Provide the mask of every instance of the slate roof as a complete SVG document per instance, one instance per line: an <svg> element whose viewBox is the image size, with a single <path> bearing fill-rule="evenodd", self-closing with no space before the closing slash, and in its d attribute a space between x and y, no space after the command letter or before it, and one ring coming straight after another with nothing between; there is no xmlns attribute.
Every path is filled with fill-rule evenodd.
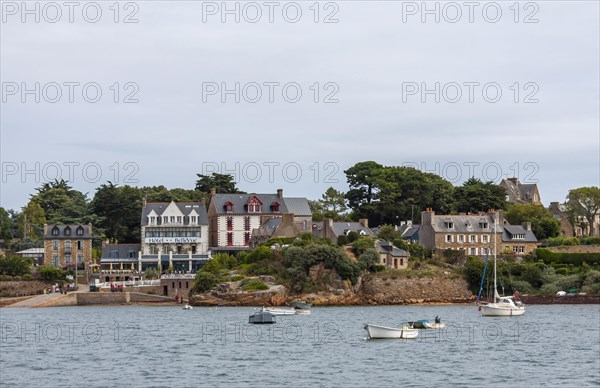
<svg viewBox="0 0 600 388"><path fill-rule="evenodd" d="M366 235L371 236L373 235L372 231L368 228L363 226L360 222L333 222L333 230L337 237L348 233L346 232L354 231L362 235Z"/></svg>
<svg viewBox="0 0 600 388"><path fill-rule="evenodd" d="M57 225L52 224L47 226L47 231L45 235L44 234L44 239L88 239L92 238L91 232L91 225L83 224L79 224ZM83 230L83 235L77 235L77 229L81 227ZM65 235L65 230L70 227L71 233L70 235ZM53 235L53 231L56 227L58 230L58 235Z"/></svg>
<svg viewBox="0 0 600 388"><path fill-rule="evenodd" d="M281 218L270 218L263 223L258 229L254 229L252 233L256 236L265 237L271 237L273 234L281 224L282 220Z"/></svg>
<svg viewBox="0 0 600 388"><path fill-rule="evenodd" d="M532 231L526 229L521 225L505 225L503 228L502 241L507 242L538 242L538 240ZM511 237L518 234L524 234L526 238L522 239L514 239Z"/></svg>
<svg viewBox="0 0 600 388"><path fill-rule="evenodd" d="M183 221L183 225L189 225L189 215L194 209L199 217L198 225L208 225L208 218L206 210L201 204L200 202L179 202L175 203L184 216ZM171 203L169 202L149 202L142 208L141 223L142 226L148 226L148 216L153 209L159 217ZM162 225L162 220L158 219L157 225Z"/></svg>
<svg viewBox="0 0 600 388"><path fill-rule="evenodd" d="M406 239L415 240L419 240L419 235L420 225L412 225L407 228L402 232L401 237L401 238Z"/></svg>
<svg viewBox="0 0 600 388"><path fill-rule="evenodd" d="M402 249L396 247L392 244L388 242L380 240L376 241L378 252L380 253L389 254L394 257L409 257L410 255L408 252Z"/></svg>
<svg viewBox="0 0 600 388"><path fill-rule="evenodd" d="M213 203L218 214L278 214L287 212L287 208L284 199L277 196L277 194L217 194L211 198L211 207ZM262 213L248 213L244 205L252 196L256 196L262 203ZM233 205L233 209L232 213L226 213L224 206L227 202L231 202ZM279 212L273 213L270 206L275 202L280 203Z"/></svg>
<svg viewBox="0 0 600 388"><path fill-rule="evenodd" d="M297 197L289 197L291 198L284 197L283 200L287 209L287 213L294 213L295 216L312 216L312 212L309 205L307 198Z"/></svg>
<svg viewBox="0 0 600 388"><path fill-rule="evenodd" d="M433 228L435 232L468 233L493 233L494 229L494 220L492 215L484 214L479 215L441 215L433 217ZM446 227L446 223L448 220L454 224L452 229ZM487 222L489 228L482 228L481 221ZM470 223L470 227L466 226ZM498 225L498 232L500 229Z"/></svg>
<svg viewBox="0 0 600 388"><path fill-rule="evenodd" d="M141 249L141 244L108 244L102 248L101 258L104 259L114 258L112 253L116 250L116 258L123 259L127 258L128 260L130 257L130 252L134 252L134 257L136 261L138 257L138 253Z"/></svg>

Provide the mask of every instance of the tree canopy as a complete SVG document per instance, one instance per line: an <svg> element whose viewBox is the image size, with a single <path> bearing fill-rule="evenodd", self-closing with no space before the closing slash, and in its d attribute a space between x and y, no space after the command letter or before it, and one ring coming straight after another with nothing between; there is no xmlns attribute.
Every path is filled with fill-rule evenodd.
<svg viewBox="0 0 600 388"><path fill-rule="evenodd" d="M600 188L592 186L593 187L583 187L570 190L567 199L567 205L572 218L582 217L586 220L588 225L593 226L596 215L600 214ZM590 227L590 234L594 234L594 228Z"/></svg>
<svg viewBox="0 0 600 388"><path fill-rule="evenodd" d="M540 240L558 236L560 232L560 221L554 217L552 213L547 209L540 205L522 204L511 204L508 208L504 215L507 221L511 224L519 225L523 222L531 222L532 226L532 230L536 237Z"/></svg>
<svg viewBox="0 0 600 388"><path fill-rule="evenodd" d="M218 193L244 193L238 189L234 180L233 176L229 174L212 173L211 175L207 175L197 174L198 178L199 178L196 182L196 190L202 193L210 194L212 188L216 189Z"/></svg>
<svg viewBox="0 0 600 388"><path fill-rule="evenodd" d="M455 188L456 210L460 212L470 213L485 212L489 209L506 209L506 192L504 188L495 184L491 181L483 182L479 179L473 177L464 182L462 186Z"/></svg>

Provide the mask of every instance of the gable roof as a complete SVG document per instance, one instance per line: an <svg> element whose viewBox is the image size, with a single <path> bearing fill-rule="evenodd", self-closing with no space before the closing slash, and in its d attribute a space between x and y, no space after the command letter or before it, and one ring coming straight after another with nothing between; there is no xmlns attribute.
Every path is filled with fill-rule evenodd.
<svg viewBox="0 0 600 388"><path fill-rule="evenodd" d="M286 212L288 213L285 201L276 194L216 194L211 197L211 202L210 206L214 206L214 208L218 214L227 214L224 208L225 204L229 202L233 205L233 210L231 214L280 214ZM253 212L249 213L245 206L248 200L253 197L257 197L262 203L262 211L258 213ZM271 208L271 204L277 201L280 205L278 213L274 213Z"/></svg>
<svg viewBox="0 0 600 388"><path fill-rule="evenodd" d="M130 258L130 252L134 252L136 261L138 257L138 253L141 249L141 244L106 244L102 249L101 259L116 258L120 259L125 258ZM113 257L113 252L116 252L116 257Z"/></svg>
<svg viewBox="0 0 600 388"><path fill-rule="evenodd" d="M333 222L333 226L332 228L336 236L344 235L352 231L356 232L361 235L373 236L373 234L371 230L358 222Z"/></svg>
<svg viewBox="0 0 600 388"><path fill-rule="evenodd" d="M402 249L396 247L392 244L389 242L381 240L377 240L376 243L377 249L380 254L389 254L394 257L409 257L410 255L408 252Z"/></svg>
<svg viewBox="0 0 600 388"><path fill-rule="evenodd" d="M494 220L491 214L477 214L473 215L445 215L433 216L432 225L435 232L470 233L493 233L494 229ZM453 228L449 228L445 225L448 221L453 223ZM487 223L488 228L483 228L482 223ZM497 231L499 232L500 228L498 227Z"/></svg>
<svg viewBox="0 0 600 388"><path fill-rule="evenodd" d="M169 206L174 205L182 213L183 219L183 225L189 225L189 215L194 211L198 214L199 220L198 225L208 225L208 219L206 210L200 202L149 202L142 208L141 225L144 226L148 225L148 216L153 210L157 216L161 216ZM159 218L157 225L161 225L161 221Z"/></svg>
<svg viewBox="0 0 600 388"><path fill-rule="evenodd" d="M521 225L505 225L503 228L502 241L507 242L538 242L538 240L532 231L525 228ZM515 239L512 237L519 234L524 235L524 239Z"/></svg>
<svg viewBox="0 0 600 388"><path fill-rule="evenodd" d="M312 216L312 212L309 205L307 198L301 197L289 197L283 198L287 212L292 213L296 216Z"/></svg>

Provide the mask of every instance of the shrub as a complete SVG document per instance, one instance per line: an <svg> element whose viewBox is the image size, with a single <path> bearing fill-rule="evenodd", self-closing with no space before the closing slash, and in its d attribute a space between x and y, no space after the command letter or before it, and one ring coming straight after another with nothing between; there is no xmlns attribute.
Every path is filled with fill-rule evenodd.
<svg viewBox="0 0 600 388"><path fill-rule="evenodd" d="M206 292L210 290L215 287L217 283L215 275L209 272L199 271L196 275L194 282L193 289L194 292L200 292L198 293Z"/></svg>
<svg viewBox="0 0 600 388"><path fill-rule="evenodd" d="M385 266L383 265L374 265L370 268L371 272L380 272L385 270Z"/></svg>
<svg viewBox="0 0 600 388"><path fill-rule="evenodd" d="M28 274L23 275L22 278L24 280L32 280L33 278L33 276L32 275L28 273Z"/></svg>
<svg viewBox="0 0 600 388"><path fill-rule="evenodd" d="M380 257L376 250L374 249L369 249L359 256L358 260L360 265L362 269L369 269L374 265L379 263L380 261Z"/></svg>
<svg viewBox="0 0 600 388"><path fill-rule="evenodd" d="M254 279L249 281L241 287L245 291L251 291L264 290L269 289L269 286L262 281L257 279Z"/></svg>
<svg viewBox="0 0 600 388"><path fill-rule="evenodd" d="M144 278L149 279L156 279L159 277L159 273L156 269L151 267L152 268L147 268L144 273Z"/></svg>
<svg viewBox="0 0 600 388"><path fill-rule="evenodd" d="M581 291L593 295L600 295L600 271L592 270L587 273L584 281L582 287Z"/></svg>
<svg viewBox="0 0 600 388"><path fill-rule="evenodd" d="M520 280L516 279L518 280L513 280L511 284L514 293L515 289L521 293L529 293L533 291L534 289L532 285L528 282L524 280Z"/></svg>
<svg viewBox="0 0 600 388"><path fill-rule="evenodd" d="M27 274L30 272L30 261L22 258L17 255L2 255L0 258L0 274L4 275L15 276L19 276Z"/></svg>
<svg viewBox="0 0 600 388"><path fill-rule="evenodd" d="M562 253L553 252L547 249L541 248L536 249L536 254L537 258L547 264L554 262L560 264L572 264L576 266L580 266L585 262L591 265L597 265L600 261L600 254L596 253L568 253L560 252Z"/></svg>
<svg viewBox="0 0 600 388"><path fill-rule="evenodd" d="M41 279L47 281L54 282L58 280L64 280L65 276L65 273L61 270L52 266L45 266L39 269L39 271Z"/></svg>
<svg viewBox="0 0 600 388"><path fill-rule="evenodd" d="M346 235L339 235L337 239L337 244L338 246L342 246L348 244L348 240Z"/></svg>
<svg viewBox="0 0 600 388"><path fill-rule="evenodd" d="M355 255L358 257L366 251L366 250L375 248L374 247L374 239L370 237L367 237L363 236L359 238L352 242L352 249Z"/></svg>
<svg viewBox="0 0 600 388"><path fill-rule="evenodd" d="M241 275L235 275L231 277L231 281L234 282L240 281L241 280L245 278L245 276Z"/></svg>

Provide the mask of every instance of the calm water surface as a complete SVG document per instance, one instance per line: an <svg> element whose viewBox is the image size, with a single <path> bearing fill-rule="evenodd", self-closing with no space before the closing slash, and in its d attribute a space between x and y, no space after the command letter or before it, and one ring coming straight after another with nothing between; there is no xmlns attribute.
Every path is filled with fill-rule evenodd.
<svg viewBox="0 0 600 388"><path fill-rule="evenodd" d="M524 317L502 318L480 317L474 306L410 306L314 308L310 316L278 316L276 325L248 325L247 320L253 308L196 308L186 311L177 306L167 307L120 306L102 307L74 307L39 309L0 309L0 387L116 386L151 387L210 386L438 386L600 386L600 305L579 305L575 306L530 306ZM438 314L448 325L444 331L425 331L417 340L366 340L365 322L397 327L403 321L418 319L433 319Z"/></svg>

